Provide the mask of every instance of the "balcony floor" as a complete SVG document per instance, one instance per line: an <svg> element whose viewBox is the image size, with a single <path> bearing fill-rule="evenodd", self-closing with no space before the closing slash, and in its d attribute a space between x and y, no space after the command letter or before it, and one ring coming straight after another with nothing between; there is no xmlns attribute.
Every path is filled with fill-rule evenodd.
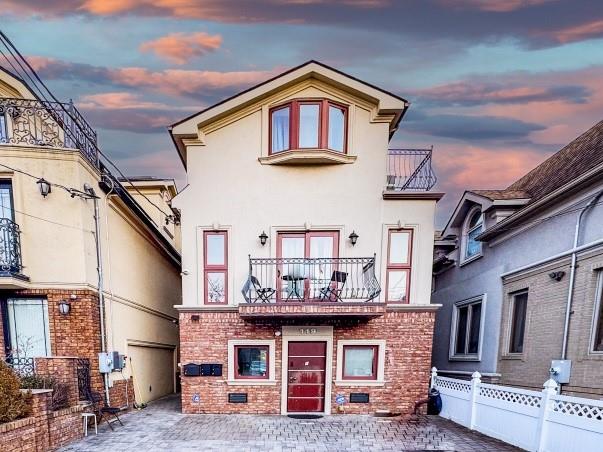
<svg viewBox="0 0 603 452"><path fill-rule="evenodd" d="M341 302L333 303L323 302L313 303L309 302L305 303L301 302L281 302L279 303L245 303L239 305L239 313L240 317L245 319L278 318L316 318L333 317L362 318L369 319L379 317L385 314L386 310L386 303L366 302Z"/></svg>

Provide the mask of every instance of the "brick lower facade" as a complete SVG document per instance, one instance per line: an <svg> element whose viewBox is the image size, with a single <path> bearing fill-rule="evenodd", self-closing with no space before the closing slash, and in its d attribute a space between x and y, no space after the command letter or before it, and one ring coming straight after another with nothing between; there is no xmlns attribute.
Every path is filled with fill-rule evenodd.
<svg viewBox="0 0 603 452"><path fill-rule="evenodd" d="M324 382L331 387L331 400L324 403L331 403L331 413L372 413L376 410L388 410L392 412L407 414L413 411L415 402L426 397L429 382L433 328L435 313L431 310L410 310L388 311L382 316L371 319L361 319L329 317L309 320L269 318L251 321L243 320L238 311L212 312L180 312L180 341L181 363L218 363L223 365L223 375L219 377L181 377L182 395L182 408L184 413L248 413L281 414L282 380L283 326L329 326L333 328L332 339L332 362L326 364L331 368L331 381ZM340 386L336 384L337 350L338 341L348 339L385 340L384 383L380 386ZM228 340L267 339L275 341L275 383L268 385L228 385ZM349 403L349 395L353 392L369 393L369 403ZM247 393L248 403L228 403L228 393ZM334 398L337 394L345 396L346 402L340 410ZM193 399L196 394L201 400L197 403Z"/></svg>

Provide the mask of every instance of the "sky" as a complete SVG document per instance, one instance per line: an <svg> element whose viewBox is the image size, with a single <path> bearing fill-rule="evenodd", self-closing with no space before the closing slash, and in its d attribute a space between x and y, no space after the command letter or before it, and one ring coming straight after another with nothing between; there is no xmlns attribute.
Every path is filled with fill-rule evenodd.
<svg viewBox="0 0 603 452"><path fill-rule="evenodd" d="M125 0L0 0L0 28L28 59L58 98L73 100L99 134L101 147L128 175L152 175L175 178L181 187L185 181L184 171L165 126L218 101L313 58L408 99L412 104L390 146L394 148L434 148L434 168L439 181L435 189L447 193L439 205L436 224L442 226L465 189L502 189L603 118L603 2L597 0Z"/></svg>

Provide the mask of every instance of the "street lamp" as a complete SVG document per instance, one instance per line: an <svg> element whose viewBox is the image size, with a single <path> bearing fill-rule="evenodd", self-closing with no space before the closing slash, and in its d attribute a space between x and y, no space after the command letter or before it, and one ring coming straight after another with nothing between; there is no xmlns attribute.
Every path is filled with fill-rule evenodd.
<svg viewBox="0 0 603 452"><path fill-rule="evenodd" d="M263 247L267 242L268 237L265 232L266 231L262 231L262 232L259 236L260 242Z"/></svg>
<svg viewBox="0 0 603 452"><path fill-rule="evenodd" d="M357 242L359 236L354 232L356 231L352 231L352 232L349 236L349 238L351 242L352 246L355 246Z"/></svg>
<svg viewBox="0 0 603 452"><path fill-rule="evenodd" d="M71 308L71 304L65 300L61 300L63 301L60 301L58 306L59 308L59 313L62 315L68 315L70 312Z"/></svg>

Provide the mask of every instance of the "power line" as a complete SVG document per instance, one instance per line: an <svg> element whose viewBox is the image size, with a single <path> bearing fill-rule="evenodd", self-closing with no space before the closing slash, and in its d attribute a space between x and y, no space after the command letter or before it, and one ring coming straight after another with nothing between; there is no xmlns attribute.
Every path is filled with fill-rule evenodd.
<svg viewBox="0 0 603 452"><path fill-rule="evenodd" d="M94 234L94 231L72 225L61 223L51 220L44 218L18 210L12 207L6 206L0 203L0 208L3 209L9 210L16 213L42 221L53 224L55 225L73 229L78 230L85 232L89 232Z"/></svg>
<svg viewBox="0 0 603 452"><path fill-rule="evenodd" d="M77 125L78 121L72 115L54 95L41 79L36 72L10 40L1 30L0 33L0 40L4 46L22 69L20 72L2 52L3 56L18 74L22 73L28 78L39 93L38 93L46 102L50 102L42 91L37 85L36 81L43 87L50 96L70 119ZM166 217L166 221L171 221L175 223L177 220L175 215L167 213L149 198L141 191L134 184L105 153L101 151L95 141L91 139L87 134L82 134L87 141L91 144L95 151L105 159L119 174L122 178L128 182L136 192ZM64 128L65 133L72 135L74 133L68 128ZM23 62L28 69L27 71L20 62ZM77 143L77 137L72 137ZM29 74L31 73L34 78ZM19 57L18 59L15 54Z"/></svg>

